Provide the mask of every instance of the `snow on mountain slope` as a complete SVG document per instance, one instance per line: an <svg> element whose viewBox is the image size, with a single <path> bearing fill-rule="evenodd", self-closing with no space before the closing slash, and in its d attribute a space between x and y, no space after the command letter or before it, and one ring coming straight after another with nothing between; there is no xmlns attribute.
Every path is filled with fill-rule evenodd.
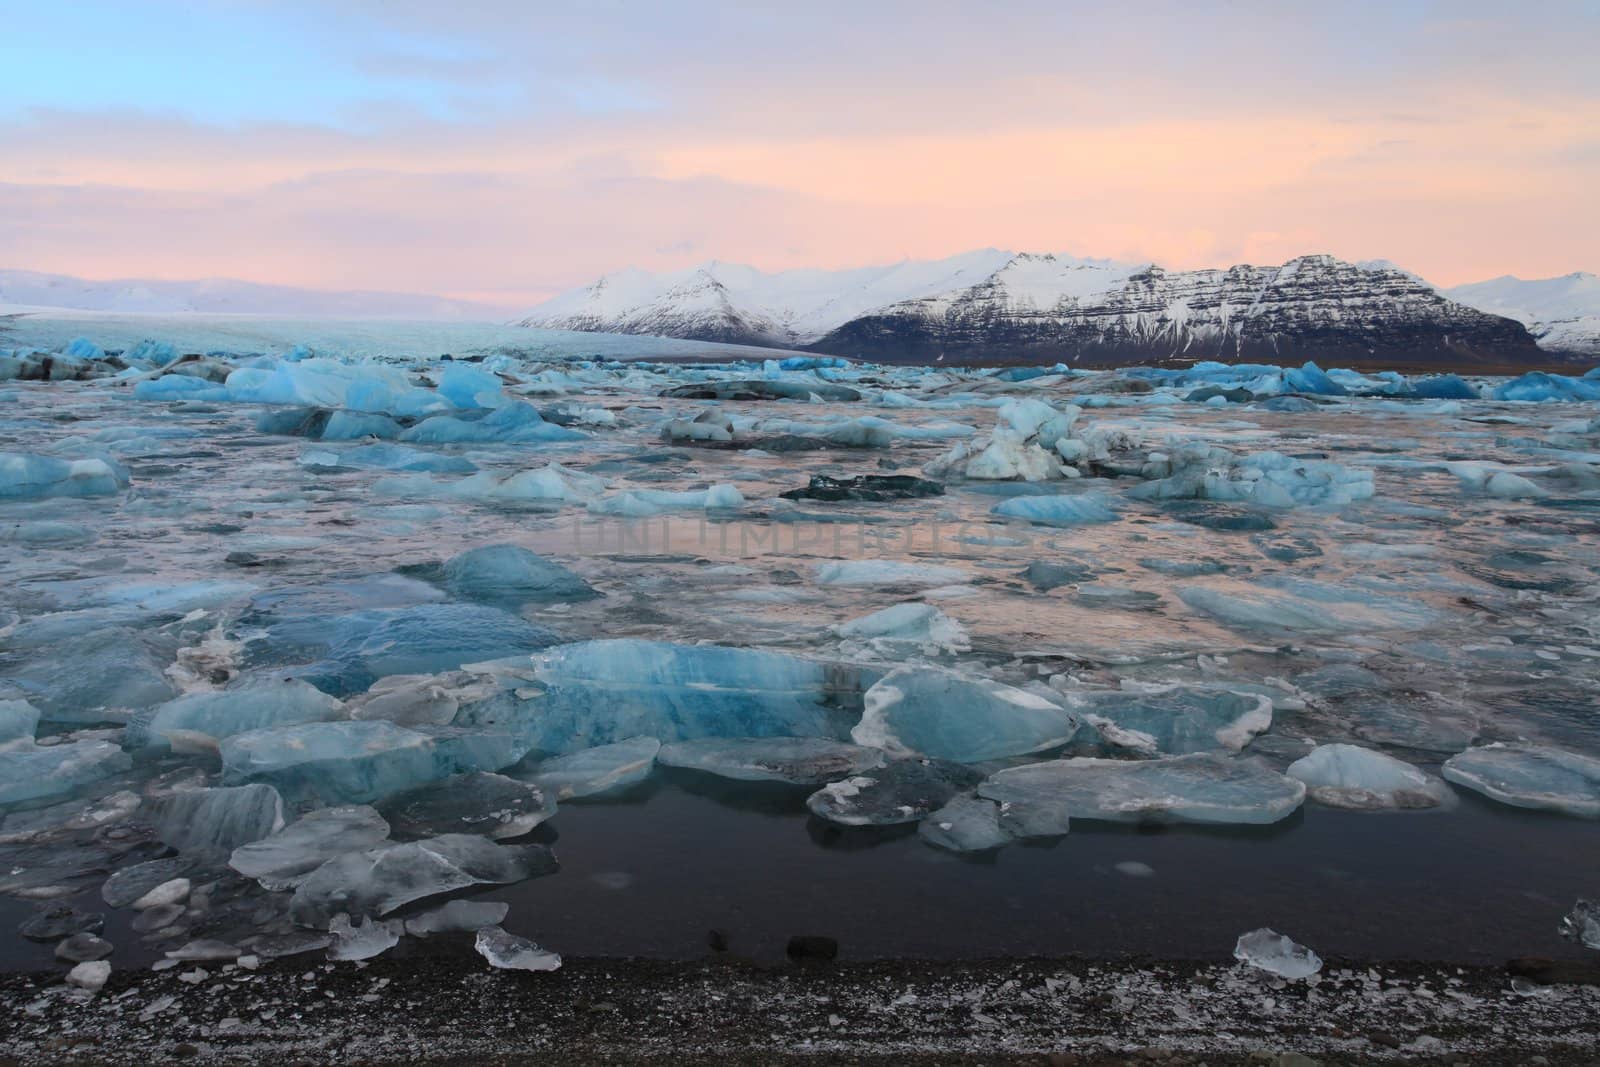
<svg viewBox="0 0 1600 1067"><path fill-rule="evenodd" d="M535 309L520 322L526 326L624 333L649 333L706 340L788 345L808 343L864 313L905 300L936 294L978 282L1014 259L1011 252L985 249L941 260L837 271L795 270L769 274L744 265L712 262L685 271L654 274L632 269L604 276L592 285L558 296Z"/></svg>
<svg viewBox="0 0 1600 1067"><path fill-rule="evenodd" d="M1353 265L1327 256L1306 256L1277 267L1241 265L1219 270L1176 271L1097 260L985 250L941 261L837 272L795 271L769 275L744 266L715 263L661 277L628 270L552 300L523 320L523 325L790 346L871 360L936 361L940 358L1079 362L1087 365L1169 360L1376 360L1428 364L1537 362L1541 352L1520 323L1452 301L1416 276L1382 260Z"/></svg>
<svg viewBox="0 0 1600 1067"><path fill-rule="evenodd" d="M357 291L321 291L220 279L177 281L129 279L98 281L62 275L16 270L0 270L0 305L133 313L222 313L314 318L400 318L419 320L504 321L504 309L432 296L387 292Z"/></svg>
<svg viewBox="0 0 1600 1067"><path fill-rule="evenodd" d="M1560 277L1530 280L1507 276L1441 290L1449 298L1483 311L1515 319L1526 326L1542 348L1551 351L1600 356L1600 277L1590 272L1575 272Z"/></svg>

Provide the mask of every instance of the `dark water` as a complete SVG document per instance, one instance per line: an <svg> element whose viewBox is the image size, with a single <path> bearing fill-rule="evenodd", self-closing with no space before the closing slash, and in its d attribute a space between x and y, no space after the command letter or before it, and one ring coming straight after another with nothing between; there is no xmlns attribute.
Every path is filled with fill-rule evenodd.
<svg viewBox="0 0 1600 1067"><path fill-rule="evenodd" d="M735 953L777 959L792 933L837 937L846 958L968 958L1041 955L1226 959L1238 934L1267 924L1331 957L1494 963L1516 955L1580 956L1587 951L1557 936L1556 926L1578 897L1600 895L1600 823L1509 809L1467 796L1455 811L1373 815L1308 807L1276 827L1256 828L1137 827L1081 821L1063 838L972 858L949 854L926 846L911 828L844 830L811 819L802 806L807 790L732 788L686 772L674 772L616 802L571 802L534 836L552 842L564 866L560 874L509 887L489 887L470 895L513 903L506 927L567 955L690 959L706 955L708 930L724 930ZM139 966L154 958L126 925L132 913L111 912L105 936L119 947L112 963ZM13 969L51 966L51 948L5 937L0 964ZM407 952L460 950L465 939L402 942ZM0 901L0 922L20 923L32 905ZM1146 863L1155 873L1139 878L1115 869L1125 862ZM93 890L74 902L87 909L97 906Z"/></svg>

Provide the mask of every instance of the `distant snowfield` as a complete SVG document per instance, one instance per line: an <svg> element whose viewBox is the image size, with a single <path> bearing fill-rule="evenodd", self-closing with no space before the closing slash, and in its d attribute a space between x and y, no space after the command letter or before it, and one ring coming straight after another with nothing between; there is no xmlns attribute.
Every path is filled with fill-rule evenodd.
<svg viewBox="0 0 1600 1067"><path fill-rule="evenodd" d="M341 319L370 318L411 320L490 321L512 317L509 308L424 294L365 290L330 291L225 279L181 280L135 279L96 280L33 271L0 269L0 306L5 304L125 313L205 313Z"/></svg>
<svg viewBox="0 0 1600 1067"><path fill-rule="evenodd" d="M1516 319L1525 325L1544 349L1600 354L1600 276L1587 272L1575 272L1556 278L1527 280L1509 276L1441 290L1447 297L1484 311Z"/></svg>
<svg viewBox="0 0 1600 1067"><path fill-rule="evenodd" d="M283 355L302 345L318 353L359 358L432 359L447 354L459 357L504 353L538 359L585 359L645 360L661 358L714 360L779 358L786 353L774 349L652 337L538 329L495 323L353 319L337 320L222 314L141 314L24 307L0 304L0 348L61 349L77 337L86 337L105 350L127 350L146 338L170 342L181 352Z"/></svg>

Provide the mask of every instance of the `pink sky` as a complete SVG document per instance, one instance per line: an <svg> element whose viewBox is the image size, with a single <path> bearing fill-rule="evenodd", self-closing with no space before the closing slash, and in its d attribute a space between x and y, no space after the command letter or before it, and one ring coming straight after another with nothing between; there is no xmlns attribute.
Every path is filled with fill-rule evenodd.
<svg viewBox="0 0 1600 1067"><path fill-rule="evenodd" d="M1156 6L1131 17L1102 5L1024 5L1004 18L959 5L822 5L803 11L611 4L558 16L524 5L468 2L443 12L425 4L211 5L181 47L215 51L216 75L190 72L169 36L105 40L106 86L56 81L47 64L0 78L0 266L100 277L228 277L322 288L378 288L439 293L520 307L620 267L675 268L714 258L771 268L848 266L941 256L985 246L1153 261L1175 268L1278 261L1309 252L1392 260L1445 286L1506 273L1532 278L1600 267L1600 97L1592 54L1597 13L1581 4L1524 4L1510 14L1469 4L1352 6L1321 16L1282 5ZM248 55L228 58L251 41L279 35L282 71ZM61 60L75 72L96 61L94 42L63 40ZM23 24L46 43L68 31ZM163 4L146 13L159 31Z"/></svg>

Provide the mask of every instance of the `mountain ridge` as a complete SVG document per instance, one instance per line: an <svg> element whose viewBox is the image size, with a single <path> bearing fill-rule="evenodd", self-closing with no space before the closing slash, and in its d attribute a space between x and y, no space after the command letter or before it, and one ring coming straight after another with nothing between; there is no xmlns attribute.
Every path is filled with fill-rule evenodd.
<svg viewBox="0 0 1600 1067"><path fill-rule="evenodd" d="M1525 309L1518 316L1472 304L1387 261L1346 262L1325 254L1296 257L1281 265L1170 271L1158 265L986 249L940 260L836 272L794 271L765 274L747 266L712 262L668 275L626 270L552 299L518 321L520 325L647 334L795 348L872 360L936 362L944 358L1111 365L1118 363L1205 359L1248 361L1391 359L1419 365L1527 364L1590 354L1581 332L1550 332ZM1539 346L1541 335L1575 347Z"/></svg>

